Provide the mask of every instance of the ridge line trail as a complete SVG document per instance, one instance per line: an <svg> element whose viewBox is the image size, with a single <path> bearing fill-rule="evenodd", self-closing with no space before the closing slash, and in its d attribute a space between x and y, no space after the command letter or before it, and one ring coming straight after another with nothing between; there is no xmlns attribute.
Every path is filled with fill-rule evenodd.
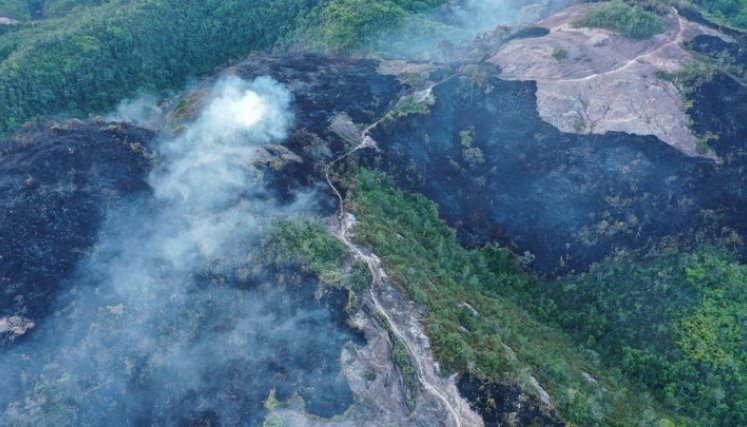
<svg viewBox="0 0 747 427"><path fill-rule="evenodd" d="M638 62L642 59L650 56L671 45L682 42L684 38L685 26L682 18L676 9L673 10L678 21L678 31L674 39L651 50L645 52L631 59L619 67L600 73L594 73L585 77L570 79L559 79L556 81L564 81L569 82L590 80L594 78L609 74L613 74L626 69Z"/></svg>
<svg viewBox="0 0 747 427"><path fill-rule="evenodd" d="M627 69L640 61L657 53L663 49L675 44L678 44L684 41L688 23L679 13L677 9L673 8L674 15L676 16L678 24L678 32L672 40L652 49L642 53L616 68L601 72L593 73L587 76L571 78L538 78L532 80L546 82L582 82L592 80L598 77L614 74ZM730 77L742 86L747 88L747 83L744 79L729 72L724 72ZM510 80L518 80L520 79L501 77Z"/></svg>
<svg viewBox="0 0 747 427"><path fill-rule="evenodd" d="M375 290L383 285L383 269L380 264L380 260L374 255L368 255L350 240L348 233L353 223L347 220L345 205L342 195L331 179L331 169L338 162L359 150L367 148L376 148L376 142L369 136L369 132L381 123L387 118L386 114L378 120L364 129L361 134L361 142L353 148L329 162L325 169L325 178L328 184L338 199L339 205L338 218L339 226L335 236L360 259L366 263L372 276L370 290L370 294L376 310L389 324L393 334L397 337L406 349L410 359L416 369L416 376L423 388L437 398L446 408L457 427L462 427L460 416L451 404L445 394L441 392L437 386L428 381L422 362L413 348L417 347L400 330L396 323L381 304ZM451 78L450 77L432 85L426 90L430 91L437 85Z"/></svg>
<svg viewBox="0 0 747 427"><path fill-rule="evenodd" d="M642 59L653 55L661 50L674 44L684 41L685 25L684 20L680 15L676 8L673 9L678 22L678 31L673 40L672 40L652 49L642 53L626 62L626 63L616 68L599 73L593 73L584 77L570 78L546 78L534 79L538 81L563 82L581 82L591 80L602 76L616 73L624 70L639 62Z"/></svg>

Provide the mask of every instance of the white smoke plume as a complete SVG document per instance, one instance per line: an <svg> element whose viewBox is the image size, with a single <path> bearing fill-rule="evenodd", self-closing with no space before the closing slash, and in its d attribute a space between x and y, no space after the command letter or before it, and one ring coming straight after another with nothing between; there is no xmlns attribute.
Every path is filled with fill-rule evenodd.
<svg viewBox="0 0 747 427"><path fill-rule="evenodd" d="M105 116L105 121L129 123L140 126L150 127L156 124L157 119L163 111L158 102L158 98L150 94L140 94L134 98L125 100L119 103L115 111Z"/></svg>
<svg viewBox="0 0 747 427"><path fill-rule="evenodd" d="M321 399L335 399L335 392L347 386L339 371L322 365L339 357L339 348L352 337L329 327L331 312L318 304L267 286L260 289L244 289L229 284L238 271L257 266L250 254L268 220L305 208L303 197L291 206L280 207L265 195L252 165L260 146L284 140L292 121L290 92L271 78L261 77L250 83L231 76L217 83L200 117L180 136L160 141L156 148L162 162L148 177L153 192L109 214L98 239L96 250L79 267L69 291L59 298L55 313L37 324L34 334L21 344L0 355L4 378L0 396L0 425L174 425L184 417L219 418L224 424L256 424L271 384L281 388L286 383L317 386Z"/></svg>

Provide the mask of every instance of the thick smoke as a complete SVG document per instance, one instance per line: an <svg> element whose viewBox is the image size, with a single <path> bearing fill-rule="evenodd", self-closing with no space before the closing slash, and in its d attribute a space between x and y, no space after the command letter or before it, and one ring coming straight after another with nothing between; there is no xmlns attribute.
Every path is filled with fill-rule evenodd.
<svg viewBox="0 0 747 427"><path fill-rule="evenodd" d="M268 273L260 285L249 285L246 278L257 277L262 266L251 253L270 219L304 209L304 196L291 206L280 207L264 193L252 166L261 145L283 140L291 123L291 94L271 78L259 78L250 84L234 77L218 82L200 117L180 137L162 140L156 148L162 163L148 177L153 192L109 214L93 253L80 265L68 291L59 299L55 311L25 340L0 356L5 373L0 396L0 425L170 425L193 422L252 425L262 419L262 401L273 387L286 395L296 390L329 415L344 408L347 386L337 365L341 347L352 335L334 326L336 321L325 303L309 297L314 293L313 279L296 285L295 292L284 292Z"/></svg>

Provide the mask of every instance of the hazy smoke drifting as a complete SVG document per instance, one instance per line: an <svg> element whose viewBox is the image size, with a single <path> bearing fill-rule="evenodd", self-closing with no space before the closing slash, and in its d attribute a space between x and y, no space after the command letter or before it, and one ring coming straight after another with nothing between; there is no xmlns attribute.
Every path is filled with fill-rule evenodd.
<svg viewBox="0 0 747 427"><path fill-rule="evenodd" d="M119 104L114 112L106 116L106 121L130 123L142 126L149 126L157 123L154 123L161 114L162 110L158 104L158 100L154 95L144 94L132 99L124 100Z"/></svg>
<svg viewBox="0 0 747 427"><path fill-rule="evenodd" d="M516 27L535 21L552 13L573 2L575 0L464 0L451 2L444 7L429 15L414 16L405 21L400 27L388 33L371 48L387 56L431 60L443 60L441 46L444 41L454 44L459 44L471 41L479 34L493 31L500 25Z"/></svg>
<svg viewBox="0 0 747 427"><path fill-rule="evenodd" d="M281 291L272 285L244 290L235 284L258 266L250 254L267 220L303 208L303 201L281 208L264 194L252 167L259 146L283 139L292 119L289 109L291 94L273 79L259 78L250 84L234 77L218 82L200 117L179 137L161 141L156 149L163 163L148 177L153 193L109 214L93 254L79 266L70 290L59 299L55 313L40 323L30 339L0 355L4 370L0 401L0 425L170 425L197 417L208 423L219 419L226 424L256 424L261 417L261 404L272 386L300 388L337 406L335 394L347 387L335 365L342 344L352 337L328 325L334 322L327 307L312 298Z"/></svg>

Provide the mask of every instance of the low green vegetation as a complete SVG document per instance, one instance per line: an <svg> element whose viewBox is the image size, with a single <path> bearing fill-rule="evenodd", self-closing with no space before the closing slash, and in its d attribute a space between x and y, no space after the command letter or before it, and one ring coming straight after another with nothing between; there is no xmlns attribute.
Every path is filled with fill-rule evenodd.
<svg viewBox="0 0 747 427"><path fill-rule="evenodd" d="M586 17L578 20L573 24L577 27L585 27L602 28L617 32L628 38L637 39L646 39L664 31L664 22L660 17L653 13L647 11L637 5L632 6L620 0L602 4L591 9L588 13Z"/></svg>
<svg viewBox="0 0 747 427"><path fill-rule="evenodd" d="M697 425L747 425L747 266L738 263L730 253L714 248L702 248L692 253L661 256L644 262L636 262L625 259L614 261L579 278L566 281L543 290L537 303L545 319L558 321L566 330L571 331L584 346L597 352L610 366L619 367L626 375L651 389L658 399L670 407L697 420Z"/></svg>
<svg viewBox="0 0 747 427"><path fill-rule="evenodd" d="M407 395L405 404L411 412L415 407L415 395L417 391L418 385L417 377L406 348L400 339L394 333L388 320L383 315L380 319L386 330L390 339L393 344L392 353L392 359L395 364L401 371Z"/></svg>
<svg viewBox="0 0 747 427"><path fill-rule="evenodd" d="M710 150L710 141L718 141L720 138L720 134L709 131L703 135L699 137L697 143L696 148L698 153L702 155L707 154Z"/></svg>
<svg viewBox="0 0 747 427"><path fill-rule="evenodd" d="M689 113L693 107L695 94L700 86L709 82L718 74L726 75L738 81L743 81L747 76L747 72L741 67L735 64L732 58L725 56L712 57L695 53L696 59L692 59L684 63L677 72L671 73L660 70L655 73L657 77L671 82L677 86L684 102L685 109ZM698 135L698 140L696 144L696 149L699 154L704 155L710 151L710 142L717 141L721 136L717 133L710 130Z"/></svg>
<svg viewBox="0 0 747 427"><path fill-rule="evenodd" d="M394 188L387 178L371 171L363 170L352 177L350 210L360 219L353 239L371 248L382 260L391 282L426 310L425 327L441 367L447 371L469 373L485 380L518 384L531 393L533 376L551 396L554 405L563 417L577 425L668 425L673 421L683 425L690 424L687 419L668 414L643 388L635 385L617 371L608 369L592 351L581 351L571 338L550 322L541 322L521 305L528 298L518 298L530 289L537 289L537 281L523 272L510 252L494 246L469 251L459 244L454 232L440 220L435 205L422 196L407 194Z"/></svg>
<svg viewBox="0 0 747 427"><path fill-rule="evenodd" d="M743 30L747 30L747 0L694 0L693 3L704 12L706 16L715 22Z"/></svg>
<svg viewBox="0 0 747 427"><path fill-rule="evenodd" d="M367 265L359 261L351 261L348 251L344 244L329 234L325 228L317 221L307 217L299 217L282 220L275 223L263 242L264 255L268 265L298 264L308 272L316 274L327 283L338 286L344 286L359 294L367 288L371 278Z"/></svg>
<svg viewBox="0 0 747 427"><path fill-rule="evenodd" d="M429 106L425 100L418 100L415 95L408 95L403 99L391 113L394 116L398 117L402 117L407 116L413 114L425 114L429 113Z"/></svg>
<svg viewBox="0 0 747 427"><path fill-rule="evenodd" d="M8 17L20 21L27 21L33 19L56 18L64 16L78 9L99 5L112 1L113 0L0 0L0 16Z"/></svg>
<svg viewBox="0 0 747 427"><path fill-rule="evenodd" d="M471 127L460 132L460 142L463 149L462 154L463 159L473 168L485 162L485 157L483 151L478 147L474 147L474 127Z"/></svg>
<svg viewBox="0 0 747 427"><path fill-rule="evenodd" d="M677 84L685 98L689 98L699 86L710 81L719 73L729 76L738 81L744 81L747 77L747 71L742 67L736 64L733 58L727 55L709 56L692 52L696 58L687 61L676 73L656 74L660 77L667 77Z"/></svg>
<svg viewBox="0 0 747 427"><path fill-rule="evenodd" d="M560 45L556 45L553 49L552 55L554 59L558 60L556 61L561 61L567 58L568 54L567 49Z"/></svg>
<svg viewBox="0 0 747 427"><path fill-rule="evenodd" d="M677 75L674 73L669 72L664 70L657 70L655 73L656 77L670 82L675 82Z"/></svg>
<svg viewBox="0 0 747 427"><path fill-rule="evenodd" d="M21 21L25 20L29 18L29 6L27 0L0 0L0 17L4 17Z"/></svg>
<svg viewBox="0 0 747 427"><path fill-rule="evenodd" d="M268 413L263 422L263 427L283 427L284 424L282 419L277 413L278 408L280 407L280 403L277 398L276 393L276 389L272 389L264 403L264 406Z"/></svg>

